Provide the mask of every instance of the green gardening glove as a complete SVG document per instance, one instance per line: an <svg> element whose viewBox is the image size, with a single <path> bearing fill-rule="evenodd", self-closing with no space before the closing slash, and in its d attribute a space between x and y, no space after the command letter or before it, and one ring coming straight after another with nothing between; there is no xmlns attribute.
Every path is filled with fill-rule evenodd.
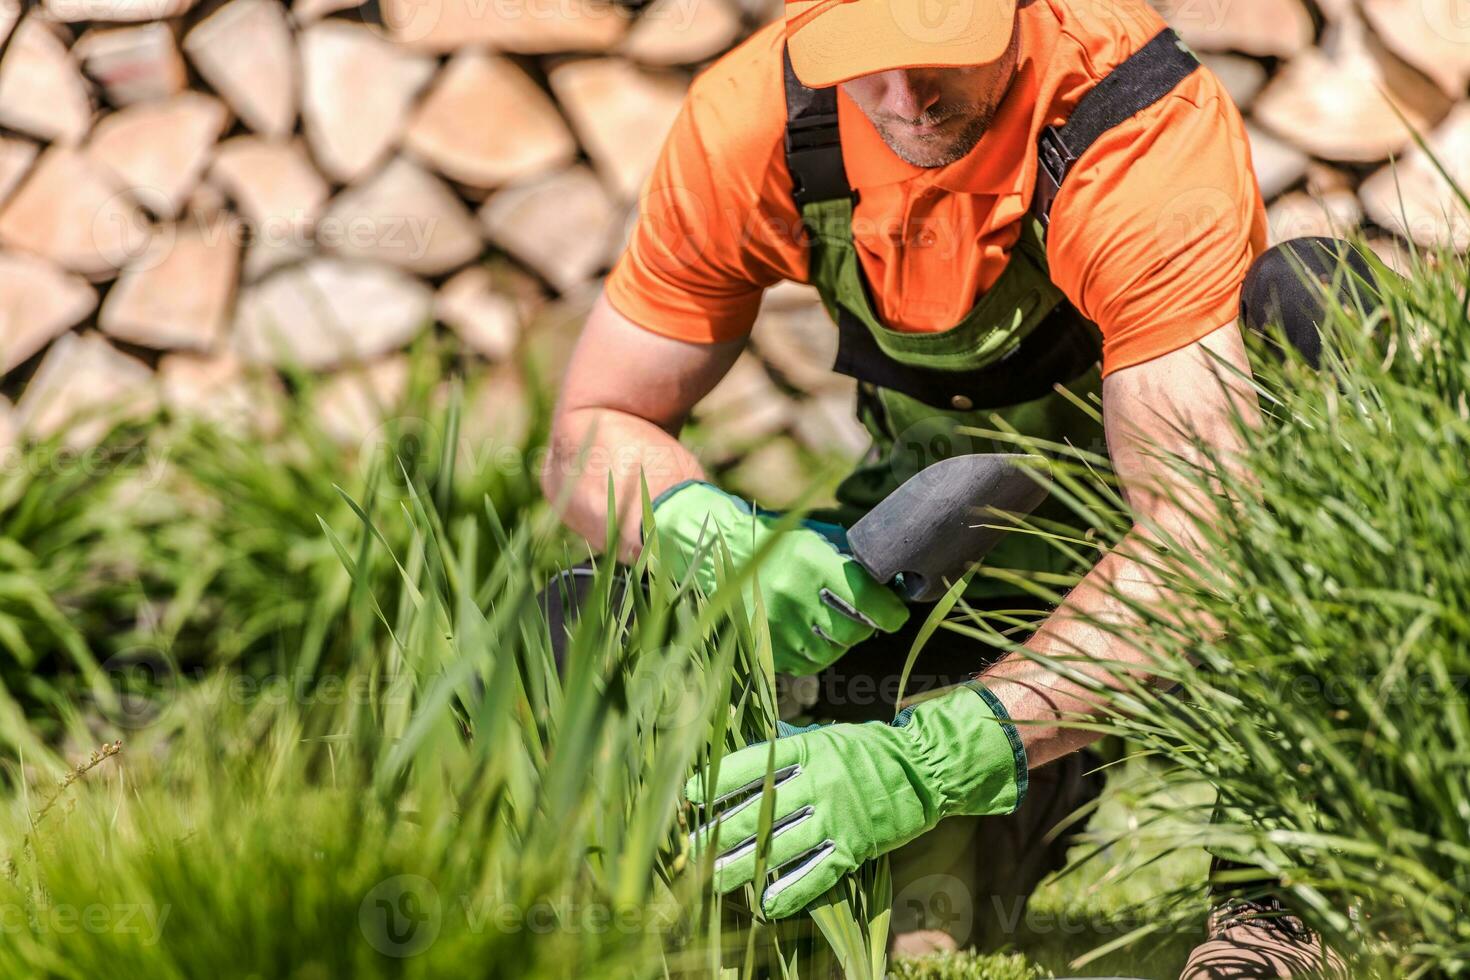
<svg viewBox="0 0 1470 980"><path fill-rule="evenodd" d="M773 761L775 799L767 867L776 877L759 896L762 912L779 919L799 911L864 862L911 841L948 816L1006 814L1017 809L1025 795L1028 765L1018 733L998 699L974 680L949 693L904 710L892 724L873 722L819 727L740 750L722 760L714 792L706 793L701 774L686 783L686 797L696 805L712 799L711 811L727 808L691 834L691 845L702 849L716 843L715 886L722 894L752 881L755 872L763 782Z"/></svg>
<svg viewBox="0 0 1470 980"><path fill-rule="evenodd" d="M818 672L877 630L892 632L904 624L909 610L896 593L878 582L846 552L846 531L835 525L806 521L785 531L777 530L779 514L752 509L748 504L705 482L683 482L660 495L652 506L661 557L681 579L692 568L697 584L709 595L717 585L722 543L738 569L776 537L757 577L771 635L776 670L801 676ZM747 587L747 603L753 599Z"/></svg>

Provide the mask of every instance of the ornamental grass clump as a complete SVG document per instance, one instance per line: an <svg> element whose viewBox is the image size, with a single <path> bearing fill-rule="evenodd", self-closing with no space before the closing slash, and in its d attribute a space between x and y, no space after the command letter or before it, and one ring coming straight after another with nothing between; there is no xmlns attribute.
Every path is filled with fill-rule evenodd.
<svg viewBox="0 0 1470 980"><path fill-rule="evenodd" d="M1249 447L1243 466L1217 484L1225 462L1200 449L1204 464L1167 461L1196 487L1224 497L1218 522L1191 528L1206 544L1198 558L1168 539L1148 559L1178 597L1168 608L1135 608L1144 625L1135 631L1099 623L1155 657L1154 672L1174 687L1164 694L1116 666L1114 714L1101 728L1124 736L1134 754L1150 757L1161 788L1213 785L1219 799L1129 831L1179 849L1203 846L1235 864L1216 874L1216 896L1258 897L1274 891L1353 962L1354 976L1455 976L1470 969L1470 563L1470 270L1454 256L1422 257L1406 280L1383 274L1381 308L1334 306L1324 333L1328 350L1321 371L1254 343L1251 357L1265 420L1258 431L1237 420ZM1055 468L1056 489L1099 534L1055 539L1084 557L1117 539L1128 526L1121 497L1100 473L1105 461L1072 453L1073 463ZM1129 941L1168 928L1179 894L1160 898L1149 921ZM1055 598L1065 583L1039 583Z"/></svg>
<svg viewBox="0 0 1470 980"><path fill-rule="evenodd" d="M61 740L42 738L19 712L0 713L0 742L13 750L3 767L12 792L0 815L0 977L434 977L463 974L525 978L710 976L732 968L792 977L881 976L888 902L881 867L839 889L806 921L772 924L754 920L742 895L723 900L709 894L707 860L691 851L681 789L694 768L775 732L776 709L768 643L759 615L686 597L669 581L624 589L631 572L602 562L559 673L539 593L547 568L568 555L549 513L501 506L483 492L469 509L448 450L427 461L375 456L326 501L299 486L309 452L289 465L227 435L194 433L173 459L204 493L242 477L237 515L209 514L234 559L275 562L297 594L290 612L235 655L197 672L155 675L111 705L95 698L52 698L50 715ZM219 628L217 602L248 602L222 620L241 628L263 614L280 588L245 596L250 573L214 565L202 577L174 639ZM58 782L64 745L96 744L96 730L123 731L124 745L84 779ZM449 435L459 430L453 401L429 425ZM172 527L181 536L201 529L185 508ZM331 576L318 557L324 550L342 577Z"/></svg>

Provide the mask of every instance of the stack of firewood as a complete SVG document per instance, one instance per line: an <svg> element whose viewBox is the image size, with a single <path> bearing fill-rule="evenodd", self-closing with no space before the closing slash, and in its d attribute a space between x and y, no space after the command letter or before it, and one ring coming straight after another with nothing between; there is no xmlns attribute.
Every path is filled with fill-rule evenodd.
<svg viewBox="0 0 1470 980"><path fill-rule="evenodd" d="M638 191L694 72L780 11L780 0L655 0L639 8L598 0L7 0L0 20L0 390L0 440L49 435L99 404L217 413L224 404L249 413L244 378L289 363L334 376L348 401L390 402L406 379L402 351L425 330L453 331L468 349L503 364L541 329L556 333L560 352L622 242ZM1376 248L1396 262L1406 244L1470 246L1470 231L1437 167L1415 147L1405 122L1423 132L1453 174L1470 178L1470 23L1452 0L1264 0L1171 0L1163 12L1226 84L1251 121L1252 148L1275 239L1367 228ZM825 372L836 339L806 288L782 287L769 296L751 350L708 405L726 424L706 427L706 449L714 463L779 477L808 449L858 452L863 439L849 419L851 390Z"/></svg>

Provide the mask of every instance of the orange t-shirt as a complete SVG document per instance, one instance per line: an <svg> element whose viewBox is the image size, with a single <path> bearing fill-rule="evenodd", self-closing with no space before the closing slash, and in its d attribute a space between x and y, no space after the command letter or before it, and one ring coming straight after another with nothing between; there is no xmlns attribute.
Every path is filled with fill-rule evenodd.
<svg viewBox="0 0 1470 980"><path fill-rule="evenodd" d="M1046 244L1051 277L1073 304L1102 329L1104 374L1174 351L1236 318L1239 290L1249 263L1266 245L1265 215L1242 119L1216 76L1200 67L1160 101L1108 131L1073 165L1053 206ZM1021 7L1019 72L986 134L967 156L943 168L920 168L904 162L888 148L861 110L844 94L839 95L839 124L848 178L859 195L853 218L854 240L880 319L895 331L938 332L956 325L1000 275L1030 207L1037 168L1036 140L1043 126L1062 124L1086 91L1165 26L1144 0L1032 0ZM759 31L696 79L647 185L628 247L605 284L609 301L627 319L661 335L698 343L736 339L750 332L765 288L781 280L808 281L808 257L784 156L783 26L779 21Z"/></svg>

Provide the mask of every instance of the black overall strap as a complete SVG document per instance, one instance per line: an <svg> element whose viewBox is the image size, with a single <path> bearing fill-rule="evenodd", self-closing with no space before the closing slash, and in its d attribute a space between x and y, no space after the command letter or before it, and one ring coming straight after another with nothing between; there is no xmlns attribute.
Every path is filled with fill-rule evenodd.
<svg viewBox="0 0 1470 980"><path fill-rule="evenodd" d="M1158 101L1199 66L1199 62L1171 28L1165 28L1112 71L1084 95L1062 127L1047 126L1038 138L1039 164L1032 210L1045 227L1049 223L1050 209L1069 169L1103 133Z"/></svg>
<svg viewBox="0 0 1470 980"><path fill-rule="evenodd" d="M845 169L839 133L836 87L816 89L806 87L797 79L788 51L783 51L784 84L787 112L785 143L786 162L793 182L793 196L799 209L808 203L849 197L852 193Z"/></svg>

